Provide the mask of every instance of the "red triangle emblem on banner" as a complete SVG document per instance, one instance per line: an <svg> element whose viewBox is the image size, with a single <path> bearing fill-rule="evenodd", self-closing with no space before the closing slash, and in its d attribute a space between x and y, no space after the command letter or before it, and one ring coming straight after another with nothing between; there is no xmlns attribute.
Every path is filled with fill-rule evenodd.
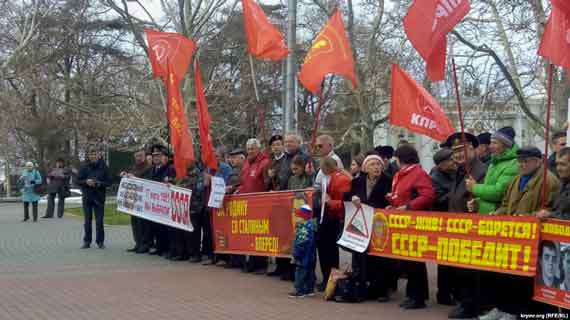
<svg viewBox="0 0 570 320"><path fill-rule="evenodd" d="M348 226L347 225L346 231L356 235L368 238L369 236L369 230L364 213L362 207L359 207L354 214L350 220ZM358 220L356 220L357 218L358 216Z"/></svg>

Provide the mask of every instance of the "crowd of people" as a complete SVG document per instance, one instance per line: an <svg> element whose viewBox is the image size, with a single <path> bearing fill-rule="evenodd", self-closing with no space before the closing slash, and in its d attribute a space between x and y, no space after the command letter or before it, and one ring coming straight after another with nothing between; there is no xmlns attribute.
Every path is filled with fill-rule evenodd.
<svg viewBox="0 0 570 320"><path fill-rule="evenodd" d="M543 153L535 146L518 147L515 141L515 130L509 126L492 133L484 133L477 136L467 133L453 133L433 156L435 167L422 169L418 153L412 144L402 140L395 149L389 146L380 146L352 158L348 171L335 151L333 138L327 135L317 137L312 156L303 150L301 137L295 134L275 135L269 141L267 150L263 150L259 139L248 139L244 149L233 149L226 155L223 149L217 149L218 171L212 172L197 162L191 164L184 179L176 179L168 148L158 145L135 152L135 165L121 174L182 186L192 190L190 216L194 231L186 232L132 216L132 227L135 246L128 250L140 254L160 255L167 259L230 268L241 268L244 272L269 275L296 281L290 297L305 297L324 290L332 269L339 267L339 248L337 243L344 225L344 201L350 201L356 205L366 204L373 207L408 211L431 210L444 212L518 216L533 215L542 219L550 217L570 220L570 148L565 147L566 137L564 132L554 134L553 141L554 151L550 159L546 178L543 169ZM275 270L268 272L268 259L262 256L215 255L212 242L211 209L206 206L212 175L225 179L227 194L234 194L301 189L311 187L315 189L312 206L303 206L297 210L293 259L277 258ZM532 301L533 278L438 265L436 303L455 307L449 313L449 318L462 319L478 317L483 320L516 319L519 314L551 312L550 306ZM365 298L384 303L391 300L400 279L406 279L405 299L399 306L404 309L424 309L429 296L428 274L425 262L409 261L352 253L352 276L364 284ZM108 170L95 149L88 152L89 161L79 171L78 182L83 191L85 216L85 233L83 249L91 245L91 220L94 212L96 223L96 244L104 249L103 212L105 189L110 182ZM26 221L29 203L34 204L34 219L37 219L37 200L25 192L42 179L32 167L22 175ZM323 281L315 284L315 271L318 260ZM542 205L542 186L547 179L546 208ZM52 173L52 180L65 175L63 170ZM541 255L547 255L550 250L541 250ZM50 193L52 201L58 191ZM53 216L53 204L49 212Z"/></svg>

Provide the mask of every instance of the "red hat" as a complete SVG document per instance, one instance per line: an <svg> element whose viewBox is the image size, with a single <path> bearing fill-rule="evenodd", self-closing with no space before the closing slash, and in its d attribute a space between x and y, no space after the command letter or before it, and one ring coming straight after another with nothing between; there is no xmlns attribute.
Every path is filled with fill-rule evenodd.
<svg viewBox="0 0 570 320"><path fill-rule="evenodd" d="M295 211L295 216L307 220L312 218L312 210L310 206L306 204L304 205L303 205Z"/></svg>

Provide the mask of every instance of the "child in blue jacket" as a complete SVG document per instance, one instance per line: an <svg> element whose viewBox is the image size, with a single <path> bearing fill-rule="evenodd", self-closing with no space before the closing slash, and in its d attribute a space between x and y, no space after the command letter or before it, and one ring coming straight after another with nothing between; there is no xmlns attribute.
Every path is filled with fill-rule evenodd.
<svg viewBox="0 0 570 320"><path fill-rule="evenodd" d="M314 270L316 262L316 257L315 234L316 229L311 207L307 205L302 205L295 213L295 238L293 252L294 265L296 265L295 274L295 281L294 283L295 291L288 295L292 298L300 298L314 295L315 277Z"/></svg>

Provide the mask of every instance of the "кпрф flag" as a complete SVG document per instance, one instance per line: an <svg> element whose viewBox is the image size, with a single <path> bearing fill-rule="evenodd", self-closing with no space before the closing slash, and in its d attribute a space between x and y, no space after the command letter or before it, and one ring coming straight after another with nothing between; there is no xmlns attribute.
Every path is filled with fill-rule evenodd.
<svg viewBox="0 0 570 320"><path fill-rule="evenodd" d="M269 59L274 61L278 61L287 57L288 53L288 48L286 47L282 33L273 25L269 21L262 9L254 0L242 0L243 14L243 18L246 38L248 46L248 52L259 59Z"/></svg>
<svg viewBox="0 0 570 320"><path fill-rule="evenodd" d="M470 5L468 0L415 0L404 19L404 28L409 40L425 61L428 77L433 81L440 81L445 79L445 69L447 42L447 35L463 18L470 11Z"/></svg>
<svg viewBox="0 0 570 320"><path fill-rule="evenodd" d="M321 84L327 74L333 74L345 77L352 82L353 88L357 88L357 81L351 47L345 29L340 10L335 9L329 21L314 40L311 48L306 56L299 75L299 80L303 86L309 91L315 94L321 90Z"/></svg>
<svg viewBox="0 0 570 320"><path fill-rule="evenodd" d="M444 111L435 99L420 85L395 63L392 67L391 94L391 106L389 118L392 125L403 127L413 132L427 136L439 141L443 141L450 135L456 131L451 122L446 115Z"/></svg>

